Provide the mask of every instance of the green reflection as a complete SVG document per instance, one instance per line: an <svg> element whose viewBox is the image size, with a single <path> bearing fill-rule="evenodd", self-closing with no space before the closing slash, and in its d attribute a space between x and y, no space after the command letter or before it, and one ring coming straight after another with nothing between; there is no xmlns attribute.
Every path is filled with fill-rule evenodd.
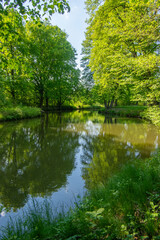
<svg viewBox="0 0 160 240"><path fill-rule="evenodd" d="M117 171L128 161L132 161L136 158L146 158L156 151L160 145L160 135L157 130L153 125L146 124L141 122L141 124L137 124L132 122L128 123L124 122L124 124L116 123L112 118L112 125L110 120L108 118L108 124L104 124L100 127L98 135L89 137L86 135L82 137L83 146L84 152L83 150L82 162L90 163L83 169L83 177L85 180L87 188L92 188L100 184L104 184L110 175Z"/></svg>
<svg viewBox="0 0 160 240"><path fill-rule="evenodd" d="M0 174L1 178L0 185L0 201L5 207L9 208L13 207L15 209L22 207L26 202L29 193L33 196L44 196L49 195L54 191L58 190L60 187L65 185L67 181L67 177L72 171L74 167L75 155L78 145L78 135L74 133L62 131L62 127L51 128L49 124L49 119L47 116L41 120L27 121L16 124L6 124L0 131ZM57 119L55 118L52 124L56 124Z"/></svg>
<svg viewBox="0 0 160 240"><path fill-rule="evenodd" d="M16 209L24 206L28 199L29 194L32 196L48 196L67 184L67 179L75 167L75 159L79 150L79 159L83 164L83 177L88 188L92 187L106 180L113 172L118 170L122 165L136 157L140 157L144 158L150 156L160 144L160 136L154 126L144 123L141 120L116 118L108 118L95 112L81 111L74 111L76 112L56 113L46 114L43 118L18 122L1 124L0 127L0 174L1 178L0 183L0 203L8 209L12 208Z"/></svg>

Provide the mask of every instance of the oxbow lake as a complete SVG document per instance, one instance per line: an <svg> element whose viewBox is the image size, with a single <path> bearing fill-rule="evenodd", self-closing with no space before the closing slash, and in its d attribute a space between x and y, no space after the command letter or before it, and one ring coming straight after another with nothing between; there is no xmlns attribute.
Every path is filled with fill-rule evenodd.
<svg viewBox="0 0 160 240"><path fill-rule="evenodd" d="M0 219L0 226L6 226L10 216L14 219L18 216L22 215L23 211L32 206L34 199L42 205L45 198L53 205L53 212L63 211L67 211L86 191L98 184L106 182L108 177L113 174L129 161L133 161L137 158L144 159L154 154L158 149L160 145L160 133L156 127L139 119L108 118L95 112L83 111L73 111L75 112L57 113L50 113L41 118L14 122L0 123L0 208L1 212Z"/></svg>

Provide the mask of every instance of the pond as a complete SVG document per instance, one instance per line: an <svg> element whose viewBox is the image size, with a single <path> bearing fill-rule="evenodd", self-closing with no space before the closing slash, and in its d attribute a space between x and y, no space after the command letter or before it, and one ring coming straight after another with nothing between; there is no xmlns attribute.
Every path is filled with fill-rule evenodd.
<svg viewBox="0 0 160 240"><path fill-rule="evenodd" d="M109 176L118 170L129 161L134 161L136 157L143 159L152 155L157 151L160 145L160 133L156 127L139 119L108 118L95 112L83 111L74 111L76 112L56 113L46 114L43 118L15 122L1 123L0 126L0 220L0 226L6 226L8 220L10 216L13 218L19 215L33 203L33 199L43 204L44 199L51 201L55 212L63 209L65 212L70 206L74 206L74 202L79 200L79 196L82 197L86 190L105 182Z"/></svg>

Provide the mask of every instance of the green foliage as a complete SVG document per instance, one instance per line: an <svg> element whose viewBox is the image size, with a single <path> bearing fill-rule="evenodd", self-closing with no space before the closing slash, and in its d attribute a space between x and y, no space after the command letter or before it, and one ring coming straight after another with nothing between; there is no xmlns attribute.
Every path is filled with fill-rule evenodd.
<svg viewBox="0 0 160 240"><path fill-rule="evenodd" d="M47 22L43 22L37 19L37 21L34 20L24 23L20 14L16 10L10 9L6 14L2 14L4 24L2 26L0 34L0 74L1 72L0 83L1 90L0 97L0 105L7 105L9 101L15 104L31 105L33 106L38 105L42 107L46 101L46 108L51 104L62 106L66 101L70 102L78 89L80 71L76 68L75 55L76 55L75 50L67 40L67 34L56 26L53 26Z"/></svg>
<svg viewBox="0 0 160 240"><path fill-rule="evenodd" d="M3 109L0 113L0 121L13 120L17 120L25 118L30 118L37 117L41 115L41 110L39 108L33 107L19 106L17 107L7 108L3 108Z"/></svg>
<svg viewBox="0 0 160 240"><path fill-rule="evenodd" d="M139 160L128 164L117 174L109 178L108 182L104 185L93 190L79 203L77 203L75 209L64 215L63 214L53 219L52 211L49 205L45 203L40 205L34 204L34 208L27 212L23 218L23 220L19 219L16 225L10 222L10 224L6 230L4 237L1 239L16 239L27 240L32 239L102 239L159 239L160 225L160 193L159 189L160 183L160 153L145 161Z"/></svg>
<svg viewBox="0 0 160 240"><path fill-rule="evenodd" d="M18 1L14 0L10 0L12 1L5 0L3 4L0 4L0 13L4 13L7 14L8 9L17 9L20 13L20 14L24 15L24 18L27 18L27 15L33 17L31 18L38 17L42 14L43 16L47 13L49 12L49 15L51 15L56 12L58 11L58 12L63 14L66 11L70 11L70 8L68 2L65 0L61 0L51 1L53 0L47 1L33 0L28 2L27 0L20 0Z"/></svg>
<svg viewBox="0 0 160 240"><path fill-rule="evenodd" d="M160 108L157 106L153 106L155 107L150 107L145 110L145 111L141 113L141 117L142 117L149 120L154 124L157 126L160 126Z"/></svg>
<svg viewBox="0 0 160 240"><path fill-rule="evenodd" d="M13 97L12 98L14 102L20 89L22 84L24 86L26 85L24 76L25 74L25 59L26 61L24 54L25 51L24 44L25 39L24 34L24 27L22 21L22 19L18 13L19 12L13 11L15 10L10 10L7 15L3 14L3 20L5 24L2 25L0 33L0 60L1 76L0 83L3 85L4 93L7 97L9 96ZM22 96L25 89L25 87L24 87L21 92Z"/></svg>
<svg viewBox="0 0 160 240"><path fill-rule="evenodd" d="M48 23L34 22L28 22L26 26L27 30L27 35L29 47L28 60L32 83L33 83L39 99L39 103L40 107L42 107L44 99L46 100L46 105L48 105L49 100L50 100L60 107L66 101L71 99L75 92L79 81L79 71L76 67L75 58L75 51L71 45L67 40L67 36L65 32L64 32L56 26L52 26Z"/></svg>
<svg viewBox="0 0 160 240"><path fill-rule="evenodd" d="M1 73L0 78L0 90L1 88L0 95L0 107L3 107L4 106L6 101L5 97L5 93L4 80L2 76L2 71L0 71L0 75Z"/></svg>
<svg viewBox="0 0 160 240"><path fill-rule="evenodd" d="M120 0L116 1L112 0L106 1L87 0L86 3L86 8L89 15L88 25L84 47L88 43L89 48L88 55L84 51L84 58L88 58L88 66L90 67L95 83L100 86L98 95L103 95L105 102L118 100L127 103L131 101L140 101L148 103L156 103L160 101L159 88L160 84L159 79L159 39L159 1L155 2L154 0L144 1L124 1ZM107 104L104 105L107 109Z"/></svg>

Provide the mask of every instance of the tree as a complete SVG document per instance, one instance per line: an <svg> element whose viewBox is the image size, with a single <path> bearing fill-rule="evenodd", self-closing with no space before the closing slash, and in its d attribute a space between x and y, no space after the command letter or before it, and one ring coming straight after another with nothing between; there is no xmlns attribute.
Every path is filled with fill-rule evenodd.
<svg viewBox="0 0 160 240"><path fill-rule="evenodd" d="M84 88L84 95L86 99L91 99L91 91L94 85L93 73L89 67L89 61L91 49L91 40L88 32L85 33L86 39L83 41L82 46L82 54L83 56L81 60L81 66L83 70L82 71L81 81Z"/></svg>
<svg viewBox="0 0 160 240"><path fill-rule="evenodd" d="M60 29L56 26L52 26L48 23L36 22L32 21L27 23L26 28L27 28L28 46L28 57L31 79L35 87L35 91L37 92L39 100L39 106L42 107L45 99L47 108L49 99L53 101L60 107L69 96L70 98L74 91L76 86L79 79L79 72L76 68L75 57L75 51L71 45L67 40L67 35Z"/></svg>
<svg viewBox="0 0 160 240"><path fill-rule="evenodd" d="M115 100L116 94L119 96L118 89L125 87L135 93L131 100L153 102L160 101L159 88L159 62L160 58L158 53L159 49L159 39L160 41L159 32L159 1L150 0L146 1L125 1L119 0L115 1L111 0L109 1L105 1L92 16L92 24L90 24L90 29L92 44L92 46L89 65L94 75L95 82L106 88L113 88L113 95L114 99L111 97L110 101Z"/></svg>
<svg viewBox="0 0 160 240"><path fill-rule="evenodd" d="M39 18L42 13L44 15L48 13L51 15L56 11L63 14L66 10L70 12L70 8L68 2L65 0L55 0L57 1L50 0L46 0L42 1L38 0L34 0L30 1L26 0L10 0L12 1L4 0L4 2L1 0L0 1L0 14L3 13L7 14L8 10L11 9L17 9L19 13L23 15L26 14L27 14L32 17L32 18L38 16ZM0 19L1 23L2 24L3 24L3 20L2 15Z"/></svg>
<svg viewBox="0 0 160 240"><path fill-rule="evenodd" d="M5 90L4 83L4 79L2 75L3 72L0 68L0 87L1 91L0 92L0 107L4 106L5 102Z"/></svg>
<svg viewBox="0 0 160 240"><path fill-rule="evenodd" d="M19 99L18 98L19 96L21 99L24 94L25 96L25 84L26 86L25 77L25 61L26 63L25 54L25 38L24 29L25 29L23 24L22 19L18 12L14 10L10 10L7 15L3 14L3 18L4 24L1 29L0 34L0 67L2 70L3 83L5 80L5 89L11 97L14 102ZM21 94L21 98L19 92L19 90ZM22 86L23 84L23 88L21 88Z"/></svg>

